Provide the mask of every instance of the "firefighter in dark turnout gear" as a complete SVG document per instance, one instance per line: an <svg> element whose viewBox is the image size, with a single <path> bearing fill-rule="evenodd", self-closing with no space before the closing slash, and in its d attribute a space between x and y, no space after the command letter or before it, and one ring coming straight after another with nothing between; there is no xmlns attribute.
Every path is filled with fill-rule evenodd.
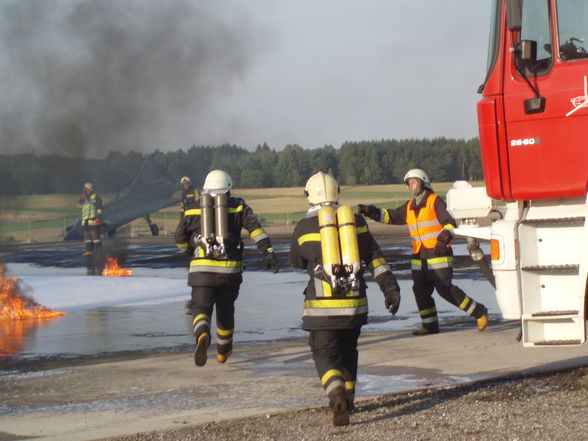
<svg viewBox="0 0 588 441"><path fill-rule="evenodd" d="M194 358L196 366L205 366L207 359L207 351L211 338L211 319L214 307L216 307L217 362L225 363L232 352L233 344L235 302L242 282L242 257L243 243L241 239L242 227L248 231L251 239L255 241L260 252L265 256L268 267L277 273L280 268L272 248L270 239L252 210L243 199L231 197L230 192L232 181L229 175L221 170L213 170L207 175L203 188L200 204L194 202L182 213L180 221L175 233L175 240L178 247L187 251L191 256L188 279L188 285L192 287L191 300L187 306L190 310L193 318L193 328L196 340ZM216 231L219 243L205 240L203 229L208 228L205 222L211 208L209 202L213 200L216 205L214 214L218 223L224 217L226 224L218 228L227 230L223 232ZM223 203L227 205L217 205Z"/></svg>
<svg viewBox="0 0 588 441"><path fill-rule="evenodd" d="M88 181L84 186L78 202L78 207L81 208L81 222L83 229L83 234L86 250L82 255L92 255L94 252L99 253L102 249L102 244L99 232L99 227L101 224L103 205L101 197L94 192L94 185Z"/></svg>
<svg viewBox="0 0 588 441"><path fill-rule="evenodd" d="M395 209L380 209L372 205L359 205L360 212L376 221L388 224L408 225L412 244L411 270L413 282L413 290L423 326L412 333L416 335L434 334L440 332L435 302L432 296L434 289L447 301L476 318L478 330L482 331L486 328L488 321L486 307L465 294L460 288L452 284L453 268L453 254L451 243L456 222L448 212L444 200L433 191L428 175L422 169L411 169L405 176L404 181L415 198Z"/></svg>
<svg viewBox="0 0 588 441"><path fill-rule="evenodd" d="M188 206L195 202L198 202L200 198L200 192L195 188L193 186L191 178L187 176L183 176L180 180L181 194L181 212L185 211Z"/></svg>
<svg viewBox="0 0 588 441"><path fill-rule="evenodd" d="M310 206L305 218L299 221L295 228L289 256L290 263L295 267L306 270L310 277L305 293L302 327L309 332L309 343L318 375L329 399L335 425L349 425L349 412L353 405L357 374L358 356L357 344L362 325L367 323L368 307L362 261L370 269L375 280L384 294L386 308L393 314L397 312L400 300L399 286L379 247L370 232L364 218L351 212L355 230L358 253L360 259L355 286L334 286L326 271L321 242L321 229L328 227L319 220L319 211L324 207L338 207L339 188L334 178L319 171L308 180L305 190ZM339 236L342 226L339 222Z"/></svg>

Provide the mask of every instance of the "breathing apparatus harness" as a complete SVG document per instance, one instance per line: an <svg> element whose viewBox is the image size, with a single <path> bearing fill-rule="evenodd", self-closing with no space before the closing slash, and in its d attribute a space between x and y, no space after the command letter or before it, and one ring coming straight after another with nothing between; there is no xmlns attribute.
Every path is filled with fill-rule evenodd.
<svg viewBox="0 0 588 441"><path fill-rule="evenodd" d="M354 212L350 206L339 206L335 211L335 206L331 204L322 204L318 210L318 218L322 258L322 271L330 283L333 290L339 292L359 289L359 280L357 275L361 268ZM314 273L321 272L318 265Z"/></svg>
<svg viewBox="0 0 588 441"><path fill-rule="evenodd" d="M226 257L226 244L229 238L228 215L228 193L222 193L214 194L205 191L200 197L201 219L200 217L201 232L196 241L204 248L205 257L219 259Z"/></svg>

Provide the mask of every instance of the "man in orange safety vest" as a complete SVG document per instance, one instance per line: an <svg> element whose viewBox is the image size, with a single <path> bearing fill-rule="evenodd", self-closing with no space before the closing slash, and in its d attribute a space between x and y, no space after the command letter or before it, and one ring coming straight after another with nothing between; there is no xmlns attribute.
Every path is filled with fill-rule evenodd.
<svg viewBox="0 0 588 441"><path fill-rule="evenodd" d="M404 182L415 197L396 209L381 209L373 205L359 205L360 213L378 222L389 224L408 225L412 244L411 271L413 282L413 290L422 322L422 327L412 332L415 336L439 333L439 324L436 306L432 295L435 288L440 296L476 319L478 330L483 331L488 324L487 311L485 306L466 295L464 291L452 283L453 271L453 254L451 243L456 222L448 212L444 200L433 191L428 175L422 169L412 169L404 176Z"/></svg>

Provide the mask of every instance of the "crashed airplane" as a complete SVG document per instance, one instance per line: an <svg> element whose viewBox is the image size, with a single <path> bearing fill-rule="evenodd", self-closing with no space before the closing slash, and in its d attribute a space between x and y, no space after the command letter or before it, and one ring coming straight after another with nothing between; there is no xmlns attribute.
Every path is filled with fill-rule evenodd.
<svg viewBox="0 0 588 441"><path fill-rule="evenodd" d="M175 204L179 204L180 198L174 198L177 188L172 182L164 180L147 183L143 182L139 184L135 182L125 194L117 197L111 201L104 204L100 231L102 235L113 238L118 228L136 219L143 217L148 224L152 235L157 236L160 228L150 220L150 214L159 210ZM83 229L81 223L81 216L74 223L66 228L65 241L83 239Z"/></svg>

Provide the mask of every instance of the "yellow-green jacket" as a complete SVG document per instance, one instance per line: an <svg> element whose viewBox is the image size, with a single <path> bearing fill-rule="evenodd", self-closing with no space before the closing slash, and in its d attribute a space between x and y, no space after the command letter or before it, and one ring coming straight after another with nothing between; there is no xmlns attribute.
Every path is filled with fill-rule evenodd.
<svg viewBox="0 0 588 441"><path fill-rule="evenodd" d="M81 208L81 221L82 225L95 225L96 219L101 218L103 209L103 205L102 200L95 192L91 194L80 198L77 205Z"/></svg>

